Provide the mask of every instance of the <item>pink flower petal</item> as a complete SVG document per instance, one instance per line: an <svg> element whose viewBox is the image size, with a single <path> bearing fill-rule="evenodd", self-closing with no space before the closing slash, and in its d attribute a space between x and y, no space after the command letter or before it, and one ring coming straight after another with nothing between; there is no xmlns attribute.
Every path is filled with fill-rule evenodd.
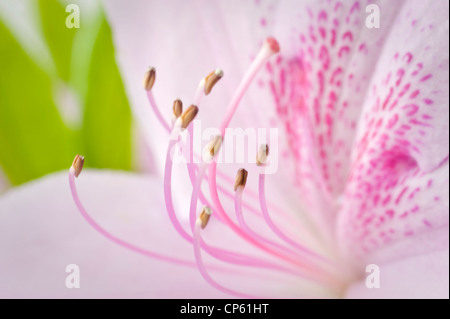
<svg viewBox="0 0 450 319"><path fill-rule="evenodd" d="M375 298L421 298L436 298L449 299L449 254L447 245L447 249L400 260L392 263L380 264L380 288L367 288L364 279L349 286L345 295L346 298L354 299Z"/></svg>
<svg viewBox="0 0 450 319"><path fill-rule="evenodd" d="M443 31L428 26L448 25L447 4L438 2L428 5L419 1L407 1L398 14L392 31L385 41L364 105L352 159L351 171L338 222L338 232L342 246L348 255L373 254L385 246L392 246L399 241L408 240L428 232L433 233L441 227L448 227L448 209L449 205L448 190L448 114L448 88L440 83L448 83L448 40ZM419 243L413 248L416 252L424 249ZM391 258L400 258L399 254L392 254ZM436 237L436 246L441 244Z"/></svg>
<svg viewBox="0 0 450 319"><path fill-rule="evenodd" d="M332 220L334 207L319 207L324 200L324 193L329 192L333 198L343 192L351 164L351 155L357 128L359 123L363 104L385 40L393 28L398 8L388 3L380 3L383 27L379 29L370 29L365 26L365 3L360 1L285 1L280 4L276 17L275 35L279 38L282 49L279 60L270 64L268 86L272 91L278 119L287 133L291 156L295 162L296 181L300 186L303 194L314 198L320 210L326 210Z"/></svg>

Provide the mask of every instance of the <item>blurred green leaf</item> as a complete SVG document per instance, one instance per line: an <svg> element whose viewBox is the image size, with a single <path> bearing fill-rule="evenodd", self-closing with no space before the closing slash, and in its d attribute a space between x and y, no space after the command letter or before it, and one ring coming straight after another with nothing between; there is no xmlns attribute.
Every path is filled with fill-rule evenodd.
<svg viewBox="0 0 450 319"><path fill-rule="evenodd" d="M25 52L5 26L0 21L0 69L2 73L0 77L0 165L13 184L18 184L54 171L69 167L73 152L71 145L71 132L64 124L54 103L52 96L52 84L50 78Z"/></svg>
<svg viewBox="0 0 450 319"><path fill-rule="evenodd" d="M70 77L70 72L72 49L73 39L78 29L74 28L67 28L65 20L69 14L65 12L65 7L57 0L39 0L39 8L41 16L41 20L43 33L46 40L58 72L58 74L64 81L68 82Z"/></svg>
<svg viewBox="0 0 450 319"><path fill-rule="evenodd" d="M99 168L130 169L131 163L131 116L128 102L118 68L115 61L111 31L103 13L87 22L81 24L80 29L69 29L65 27L66 12L64 6L56 0L39 0L43 33L58 73L40 68L23 49L10 32L0 21L0 69L2 73L0 80L0 165L13 185L19 184L46 174L69 167L75 154L83 154L86 158L86 165ZM54 99L61 80L66 83L67 88L76 94L80 105L83 121L78 128L70 129L63 120Z"/></svg>
<svg viewBox="0 0 450 319"><path fill-rule="evenodd" d="M103 167L119 169L130 169L131 163L131 112L120 75L115 62L114 48L110 28L105 18L103 18L93 50L89 72L82 132L85 148L86 162L95 167Z"/></svg>

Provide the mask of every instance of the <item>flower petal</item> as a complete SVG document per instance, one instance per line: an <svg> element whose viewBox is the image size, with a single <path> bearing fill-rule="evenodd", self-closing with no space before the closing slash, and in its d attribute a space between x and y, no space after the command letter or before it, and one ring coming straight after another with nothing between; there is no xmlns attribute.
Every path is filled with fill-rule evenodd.
<svg viewBox="0 0 450 319"><path fill-rule="evenodd" d="M405 251L400 255L393 248L390 254L385 252L380 260L399 258L405 255L422 252L426 249L413 238L429 232L432 237L440 228L448 228L449 191L448 166L448 137L449 99L447 85L444 89L440 83L448 83L448 14L448 3L436 2L429 5L419 1L407 1L398 15L392 31L386 41L374 74L364 106L353 155L351 171L338 222L338 234L341 245L347 255L356 256L363 263L386 246L393 247L400 241L412 240L414 250ZM436 236L434 246L442 246L441 236Z"/></svg>
<svg viewBox="0 0 450 319"><path fill-rule="evenodd" d="M366 288L365 280L352 284L346 291L345 297L352 299L379 298L415 298L434 298L449 299L449 252L448 245L446 250L429 253L404 259L391 263L379 264L380 282L380 288Z"/></svg>
<svg viewBox="0 0 450 319"><path fill-rule="evenodd" d="M398 7L382 1L378 2L382 13L383 29L370 29L364 26L366 17L365 4L361 1L285 1L279 6L275 33L284 49L275 63L270 64L269 72L271 76L269 83L276 105L277 116L287 132L290 152L295 161L296 181L304 188L304 192L313 193L328 191L333 197L341 194L345 188L346 180L350 166L350 156L362 107L368 88L385 40L393 27ZM317 186L322 178L322 185Z"/></svg>
<svg viewBox="0 0 450 319"><path fill-rule="evenodd" d="M272 122L280 124L287 136L287 147L283 145L283 166L291 168L290 178L298 188L309 212L309 217L316 223L324 238L332 243L333 239L337 200L344 190L351 165L351 154L363 105L369 85L385 40L391 29L399 9L384 1L377 2L383 15L383 29L370 29L364 26L367 15L365 8L366 4L360 1L281 1L274 19L275 36L280 39L280 44L283 49L276 61L269 64L264 84L271 92L276 107Z"/></svg>

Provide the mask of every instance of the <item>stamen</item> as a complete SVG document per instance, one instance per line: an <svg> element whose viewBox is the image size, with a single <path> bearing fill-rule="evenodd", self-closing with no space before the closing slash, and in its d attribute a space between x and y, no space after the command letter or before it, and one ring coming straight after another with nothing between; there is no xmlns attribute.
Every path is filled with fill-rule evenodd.
<svg viewBox="0 0 450 319"><path fill-rule="evenodd" d="M293 273L298 275L299 271L281 266L256 258L242 255L226 250L211 247L202 242L201 243L202 246L208 254L220 260L231 263L246 266L260 267L265 268ZM207 166L203 163L201 164L198 170L197 176L192 176L191 178L195 179L191 196L190 209L190 222L192 231L195 232L196 214L196 210L199 196L201 195L201 183L204 178ZM203 152L208 154L209 157L212 153L217 154L222 139L220 136L216 136L205 148ZM174 227L177 229L181 228L173 210L173 204L168 211L169 217L178 225ZM165 195L171 202L171 192ZM182 237L189 236L189 235L186 234ZM165 180L169 177L165 176Z"/></svg>
<svg viewBox="0 0 450 319"><path fill-rule="evenodd" d="M209 220L212 213L211 207L205 206L199 217L201 221L201 228L204 229L207 225Z"/></svg>
<svg viewBox="0 0 450 319"><path fill-rule="evenodd" d="M184 129L186 129L189 125L194 119L198 113L198 107L194 105L191 105L184 113L183 112L179 118L178 118L176 123L175 126Z"/></svg>
<svg viewBox="0 0 450 319"><path fill-rule="evenodd" d="M212 72L206 77L201 80L197 88L194 101L195 104L198 105L200 104L202 97L209 94L214 86L223 76L223 71L220 69L216 69L216 70Z"/></svg>
<svg viewBox="0 0 450 319"><path fill-rule="evenodd" d="M217 135L210 141L204 149L203 154L203 161L208 163L212 161L219 151L222 143L222 137L221 135Z"/></svg>
<svg viewBox="0 0 450 319"><path fill-rule="evenodd" d="M211 91L215 84L222 78L224 74L222 70L220 69L216 69L216 70L212 72L205 78L204 93L206 95L208 95Z"/></svg>
<svg viewBox="0 0 450 319"><path fill-rule="evenodd" d="M178 119L181 115L183 111L183 104L181 100L180 99L176 99L173 103L173 113L175 117L175 119Z"/></svg>
<svg viewBox="0 0 450 319"><path fill-rule="evenodd" d="M248 173L245 169L239 169L237 173L235 181L234 189L235 193L238 189L239 188L245 188L246 183L247 179Z"/></svg>
<svg viewBox="0 0 450 319"><path fill-rule="evenodd" d="M162 117L157 106L153 96L152 91L147 91L148 100L157 118L161 125L165 128L169 134L171 130L170 127ZM193 164L193 152L191 148L191 153L190 160L188 166L189 176L192 184L194 184L195 176L195 164ZM203 78L198 87L195 100L196 101L195 105L199 105L204 92L205 78ZM178 108L180 107L174 103L174 109L175 121L182 112L182 108ZM203 204L209 205L208 201L200 189L199 197ZM231 198L233 197L232 193L220 186L220 191L226 195ZM193 145L192 140L193 135L191 130L189 131L190 141L190 145ZM253 207L249 207L246 203L245 206L250 208L253 213L257 213L257 209ZM156 72L154 68L148 68L151 69ZM220 220L220 216L218 219ZM182 103L179 104L182 105Z"/></svg>
<svg viewBox="0 0 450 319"><path fill-rule="evenodd" d="M260 145L260 146L257 153L256 163L258 166L262 166L266 164L268 155L269 155L269 148L267 144L262 144L264 145Z"/></svg>
<svg viewBox="0 0 450 319"><path fill-rule="evenodd" d="M171 151L178 141L175 140L170 140L166 156L166 159L164 175L164 194L167 213L172 224L175 229L184 239L190 243L192 243L193 239L184 229L177 218L173 204L171 188L172 168L173 162L171 158ZM230 251L219 248L209 246L202 242L201 244L207 253L220 260L232 263L248 266L270 268L268 269L284 270L284 268L272 263L267 262ZM193 220L195 225L195 208L197 205L198 195L198 191L206 169L206 165L202 165L198 173L191 199L191 220ZM194 218L192 218L192 211L194 211ZM285 270L289 272L291 270Z"/></svg>
<svg viewBox="0 0 450 319"><path fill-rule="evenodd" d="M190 267L196 267L196 263L189 261L176 258L147 250L134 245L116 237L101 227L89 214L82 204L78 194L75 182L75 169L73 165L69 171L69 183L73 199L78 209L82 216L87 222L92 227L104 237L118 245L147 257ZM276 270L285 271L295 274L297 273L289 269L285 269L277 265L272 264L256 259L250 259L246 256L240 255L206 246L205 251L207 249L209 254L218 259L229 262L246 266L263 267ZM81 157L78 154L73 161L78 163L77 158ZM219 270L224 270L215 266L214 269Z"/></svg>
<svg viewBox="0 0 450 319"><path fill-rule="evenodd" d="M201 245L207 253L217 259L234 264L255 267L259 267L281 271L294 274L299 275L299 270L295 268L295 270L285 267L257 258L239 254L230 251L217 248L209 246L205 243L201 241ZM201 181L203 180L207 165L201 165L198 171L198 174L195 180L193 191L191 196L190 209L190 220L192 231L195 232L196 214L196 209L198 201L198 196L200 193L200 189Z"/></svg>
<svg viewBox="0 0 450 319"><path fill-rule="evenodd" d="M193 148L193 128L189 127L188 131L189 135L189 143L190 141L189 148L190 146L189 153L189 160L187 164L188 173L191 184L194 188L196 182L195 171L198 167L193 162L194 155ZM205 94L205 88L206 78L203 78L200 82L198 86L196 94L194 100L194 104L198 106L200 105L202 98ZM200 187L198 194L201 202L205 205L210 205L203 193ZM192 229L193 231L193 227L195 220L191 221ZM195 211L194 213L194 219L195 217ZM209 159L212 160L212 158ZM203 177L204 179L204 174Z"/></svg>
<svg viewBox="0 0 450 319"><path fill-rule="evenodd" d="M153 111L161 125L164 127L167 132L170 132L171 130L170 126L163 117L160 112L153 95L152 90L151 90L154 84L156 76L156 69L153 67L149 67L145 75L144 80L144 87L146 91L148 100L151 107L152 107Z"/></svg>
<svg viewBox="0 0 450 319"><path fill-rule="evenodd" d="M78 177L80 174L82 170L84 163L84 157L80 155L76 155L72 164L71 169L72 171L72 168L75 176L76 177Z"/></svg>
<svg viewBox="0 0 450 319"><path fill-rule="evenodd" d="M156 74L156 69L153 67L149 67L145 74L143 85L146 90L149 91L151 90L155 82Z"/></svg>
<svg viewBox="0 0 450 319"><path fill-rule="evenodd" d="M212 179L210 175L209 180L209 186L210 190L213 189L216 193L217 198L213 198L213 202L215 211L221 215L224 221L231 230L246 241L258 248L291 264L301 268L309 268L309 265L307 265L302 261L285 254L281 251L275 250L271 247L266 245L260 241L251 236L242 229L235 224L229 217L224 210L223 207L218 199L217 188L216 189L215 179ZM211 164L208 166L213 168L212 175L215 176L215 172L216 166ZM213 164L215 163L213 160Z"/></svg>

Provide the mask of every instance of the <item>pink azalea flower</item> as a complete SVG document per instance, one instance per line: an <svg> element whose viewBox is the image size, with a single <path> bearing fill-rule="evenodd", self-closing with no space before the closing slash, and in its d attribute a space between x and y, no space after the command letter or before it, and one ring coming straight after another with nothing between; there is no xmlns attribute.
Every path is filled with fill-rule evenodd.
<svg viewBox="0 0 450 319"><path fill-rule="evenodd" d="M135 1L130 4L119 0L104 2L113 28L118 58L137 120L147 135L156 173L152 177L118 172L85 170L76 181L74 175L81 171L80 158L69 171L71 194L65 173L54 174L9 192L0 199L1 250L0 297L263 297L337 297L362 298L429 297L448 298L449 269L448 224L449 188L448 3L419 1L379 2L380 28L365 27L367 1L273 1L236 2ZM208 163L198 165L197 174L207 174L207 179L193 177L193 184L202 180L203 199L196 187L189 186L185 165L171 163L168 148L172 102L178 97L187 104L197 103L202 127L219 127L225 142L224 127L279 128L279 144L272 146L267 159L280 155L277 173L268 175L254 164L244 164L249 176L241 175L235 193L233 187L236 165ZM197 81L219 65L226 74L207 97L196 88ZM66 289L66 265L77 264L80 269L80 289ZM149 62L158 69L156 82L147 94L139 84ZM366 288L366 265L376 264L380 271L380 288ZM211 206L201 216L197 196ZM265 162L265 152L259 152L258 160ZM248 67L259 61L263 69ZM191 220L191 201L195 215ZM154 108L148 107L148 96Z"/></svg>

